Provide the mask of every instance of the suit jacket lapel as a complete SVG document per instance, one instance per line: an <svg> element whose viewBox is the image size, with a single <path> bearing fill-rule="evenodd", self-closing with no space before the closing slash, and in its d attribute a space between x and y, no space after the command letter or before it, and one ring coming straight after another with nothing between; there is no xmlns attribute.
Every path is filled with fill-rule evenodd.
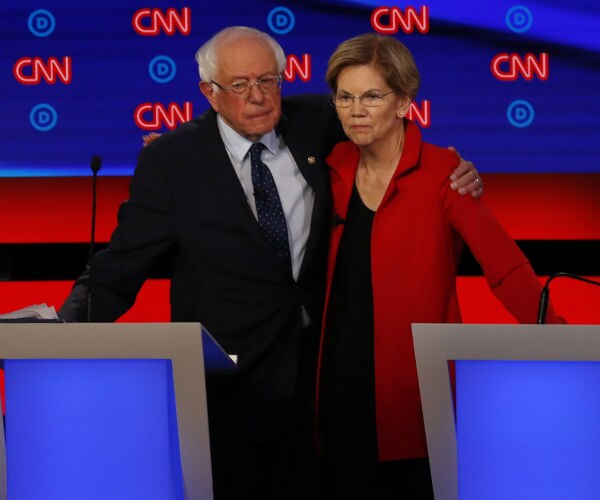
<svg viewBox="0 0 600 500"><path fill-rule="evenodd" d="M311 217L311 226L304 257L301 267L299 277L301 277L307 265L309 265L318 246L319 236L327 219L327 203L328 197L327 184L324 180L327 171L327 167L323 158L319 156L320 151L314 149L314 144L304 141L304 135L299 133L294 134L289 132L292 125L289 117L283 114L277 129L282 135L303 176L315 194L313 210Z"/></svg>

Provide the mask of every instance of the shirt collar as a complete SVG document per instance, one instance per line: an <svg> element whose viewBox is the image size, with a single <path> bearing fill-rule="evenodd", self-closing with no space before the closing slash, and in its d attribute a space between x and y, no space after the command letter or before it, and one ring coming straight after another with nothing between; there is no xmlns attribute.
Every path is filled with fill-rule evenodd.
<svg viewBox="0 0 600 500"><path fill-rule="evenodd" d="M224 121L220 114L217 114L217 123L221 137L227 150L233 156L237 162L241 162L247 154L250 148L253 143L238 133ZM272 131L262 136L258 142L262 142L265 146L273 155L277 155L279 147L279 139L275 131Z"/></svg>

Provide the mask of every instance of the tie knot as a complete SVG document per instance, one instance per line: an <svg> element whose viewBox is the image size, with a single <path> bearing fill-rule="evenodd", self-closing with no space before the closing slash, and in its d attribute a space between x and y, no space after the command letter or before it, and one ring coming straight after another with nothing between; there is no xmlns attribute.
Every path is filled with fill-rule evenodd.
<svg viewBox="0 0 600 500"><path fill-rule="evenodd" d="M256 142L258 143L253 143L249 150L250 155L252 160L256 159L260 160L260 158L262 150L266 148L264 144L260 142Z"/></svg>

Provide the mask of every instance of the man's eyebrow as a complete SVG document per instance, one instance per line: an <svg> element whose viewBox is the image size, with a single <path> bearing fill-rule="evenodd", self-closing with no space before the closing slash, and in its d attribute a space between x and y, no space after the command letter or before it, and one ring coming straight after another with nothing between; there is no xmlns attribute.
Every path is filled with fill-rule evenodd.
<svg viewBox="0 0 600 500"><path fill-rule="evenodd" d="M260 79L269 76L277 76L280 74L276 71L274 72L270 71L268 71L264 73L257 77L257 79ZM230 79L231 81L236 80L251 80L251 78L247 76L243 76L239 75L241 76L231 76Z"/></svg>

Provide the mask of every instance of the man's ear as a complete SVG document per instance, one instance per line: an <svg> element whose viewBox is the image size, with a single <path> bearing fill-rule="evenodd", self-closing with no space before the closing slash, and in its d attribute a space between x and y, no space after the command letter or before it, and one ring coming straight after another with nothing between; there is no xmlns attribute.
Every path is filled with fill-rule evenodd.
<svg viewBox="0 0 600 500"><path fill-rule="evenodd" d="M211 83L202 81L199 85L200 90L209 102L211 106L215 112L219 112L219 108L215 93L215 89Z"/></svg>

